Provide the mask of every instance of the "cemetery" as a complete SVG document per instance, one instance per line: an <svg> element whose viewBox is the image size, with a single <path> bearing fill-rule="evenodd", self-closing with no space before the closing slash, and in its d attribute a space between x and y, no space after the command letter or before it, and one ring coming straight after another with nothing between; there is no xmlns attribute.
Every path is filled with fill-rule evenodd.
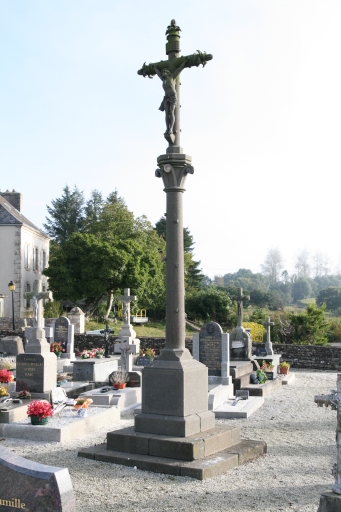
<svg viewBox="0 0 341 512"><path fill-rule="evenodd" d="M210 73L213 55L200 50L181 56L180 42L181 30L173 18L166 29L166 60L144 63L137 73L142 78L154 79L163 95L159 110L164 113L165 131L160 139L167 148L157 158L155 177L161 180L166 202L165 238L149 235L147 245L134 253L133 240L143 233L142 220L127 244L133 256L101 246L101 259L90 257L94 276L86 272L82 278L83 264L73 264L79 274L72 284L82 286L87 279L101 288L94 267L116 266L112 280L93 302L102 306L105 327L87 330L89 305L81 289L79 301L70 291L70 300L56 300L71 284L70 274L58 275L55 253L48 267L49 237L22 215L22 195L16 191L0 193L0 224L10 234L6 247L16 247L15 276L8 286L12 296L0 296L0 511L12 509L42 512L165 510L183 509L245 512L249 510L341 512L341 375L340 348L327 346L277 343L272 340L275 322L272 312L258 320L260 334L255 340L242 315L251 295L238 285L228 295L230 328L206 311L205 322L186 318L188 268L185 264L184 193L195 177L192 157L181 147L180 98L180 75L185 81L195 67L199 73ZM157 274L156 266L149 272L156 278L164 279L165 337L143 337L135 331L149 323L149 313L139 304L140 296L134 289L151 289L150 309L157 297L152 278L144 280L142 274L148 274L144 251L155 240L155 252L164 271ZM77 240L71 236L60 242L60 250L81 256ZM115 193L109 208L126 208ZM102 237L90 230L84 239L98 242ZM27 261L30 244L34 246L32 269ZM133 267L138 251L141 257L139 272ZM49 308L56 312L60 313L54 318L44 317ZM108 231L102 216L99 230ZM192 82L193 96L200 82ZM118 314L110 317L118 303ZM192 330L189 338L186 329L189 325ZM4 276L0 273L0 283L3 287Z"/></svg>

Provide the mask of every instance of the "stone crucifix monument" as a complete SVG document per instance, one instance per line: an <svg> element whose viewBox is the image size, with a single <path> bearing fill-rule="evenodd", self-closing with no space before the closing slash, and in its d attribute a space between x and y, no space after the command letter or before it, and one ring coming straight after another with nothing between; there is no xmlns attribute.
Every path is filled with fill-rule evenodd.
<svg viewBox="0 0 341 512"><path fill-rule="evenodd" d="M231 297L231 299L236 300L238 307L238 321L236 329L230 334L230 360L250 360L252 357L252 341L249 333L244 329L242 324L243 320L243 301L251 299L249 295L243 295L243 289L240 287L238 295Z"/></svg>
<svg viewBox="0 0 341 512"><path fill-rule="evenodd" d="M115 343L114 352L121 354L121 369L130 372L132 371L133 355L139 353L140 344L140 340L136 337L136 333L130 323L130 302L135 301L137 297L130 294L130 289L125 287L123 296L119 296L118 298L123 304L123 325L117 336L120 343Z"/></svg>
<svg viewBox="0 0 341 512"><path fill-rule="evenodd" d="M42 286L41 280L36 280L33 287L33 291L24 293L24 298L33 300L34 319L33 326L30 330L29 341L25 348L25 353L17 356L16 377L16 391L27 390L34 393L44 393L49 392L56 387L57 363L56 355L50 351L50 346L46 339L43 324L42 299L51 299L52 295L51 292L41 292Z"/></svg>
<svg viewBox="0 0 341 512"><path fill-rule="evenodd" d="M132 466L142 469L202 479L219 474L247 459L253 458L265 452L266 444L258 441L246 441L252 445L251 453L240 439L240 429L226 425L215 428L215 414L208 410L208 371L206 366L192 357L185 345L185 298L184 275L183 212L182 200L187 175L194 172L190 156L185 154L180 145L180 74L188 68L205 64L213 56L200 52L184 57L180 55L180 28L173 19L166 31L167 38L166 49L168 60L143 65L137 74L151 78L156 75L162 80L164 95L160 109L166 113L166 131L164 135L169 144L166 152L157 158L158 168L154 174L162 179L166 199L166 342L158 357L142 370L142 412L134 417L136 426L107 433L107 450L103 453L95 453L88 449L79 455L89 457L89 452L94 453L94 458ZM246 451L253 456L244 458ZM233 445L233 451L226 450Z"/></svg>

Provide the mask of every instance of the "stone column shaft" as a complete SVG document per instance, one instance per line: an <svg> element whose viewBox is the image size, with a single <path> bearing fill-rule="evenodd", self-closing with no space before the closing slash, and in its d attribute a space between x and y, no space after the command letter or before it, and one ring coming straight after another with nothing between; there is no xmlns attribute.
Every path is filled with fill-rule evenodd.
<svg viewBox="0 0 341 512"><path fill-rule="evenodd" d="M166 348L185 350L185 313L184 290L184 255L183 232L183 208L182 203L183 197L183 191L167 191L167 209L166 224L167 242L166 255L167 259L166 266Z"/></svg>

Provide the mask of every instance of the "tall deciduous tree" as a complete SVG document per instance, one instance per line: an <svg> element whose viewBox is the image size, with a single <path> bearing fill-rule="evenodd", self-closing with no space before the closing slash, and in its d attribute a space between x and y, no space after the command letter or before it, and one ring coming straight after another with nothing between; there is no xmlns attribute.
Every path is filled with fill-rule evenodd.
<svg viewBox="0 0 341 512"><path fill-rule="evenodd" d="M46 222L43 226L47 234L51 237L54 242L63 244L72 233L80 231L82 229L84 217L84 194L75 185L72 191L67 184L63 189L63 193L62 197L51 201L52 206L47 206L49 217L46 217Z"/></svg>
<svg viewBox="0 0 341 512"><path fill-rule="evenodd" d="M307 250L303 250L297 257L295 265L295 267L297 271L297 277L299 278L303 277L306 278L310 276L311 268L310 269L309 258L310 260L309 254Z"/></svg>
<svg viewBox="0 0 341 512"><path fill-rule="evenodd" d="M283 259L281 254L278 248L271 248L268 252L265 259L264 263L261 265L262 273L268 277L269 277L271 281L276 282L280 279L281 271L283 268Z"/></svg>

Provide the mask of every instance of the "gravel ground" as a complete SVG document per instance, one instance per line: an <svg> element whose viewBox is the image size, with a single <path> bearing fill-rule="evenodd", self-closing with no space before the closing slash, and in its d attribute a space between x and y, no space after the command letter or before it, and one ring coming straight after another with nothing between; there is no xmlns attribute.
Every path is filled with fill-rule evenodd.
<svg viewBox="0 0 341 512"><path fill-rule="evenodd" d="M106 439L106 430L99 431L79 440L66 443L44 443L3 438L1 445L26 458L50 465L68 468L71 476L78 512L89 512L120 511L124 512L185 510L246 512L253 511L271 512L284 511L317 512L320 493L332 486L331 468L336 459L335 435L336 413L329 408L318 408L314 401L314 395L328 393L336 387L336 373L305 371L295 371L296 378L290 386L284 386L273 395L265 399L265 404L247 420L217 420L217 424L231 423L240 426L243 438L266 440L269 452L264 456L230 471L222 476L203 481L139 471L128 467L93 461L77 457L77 448L103 443ZM112 430L132 425L133 421L132 414L125 414L120 424L114 426Z"/></svg>

